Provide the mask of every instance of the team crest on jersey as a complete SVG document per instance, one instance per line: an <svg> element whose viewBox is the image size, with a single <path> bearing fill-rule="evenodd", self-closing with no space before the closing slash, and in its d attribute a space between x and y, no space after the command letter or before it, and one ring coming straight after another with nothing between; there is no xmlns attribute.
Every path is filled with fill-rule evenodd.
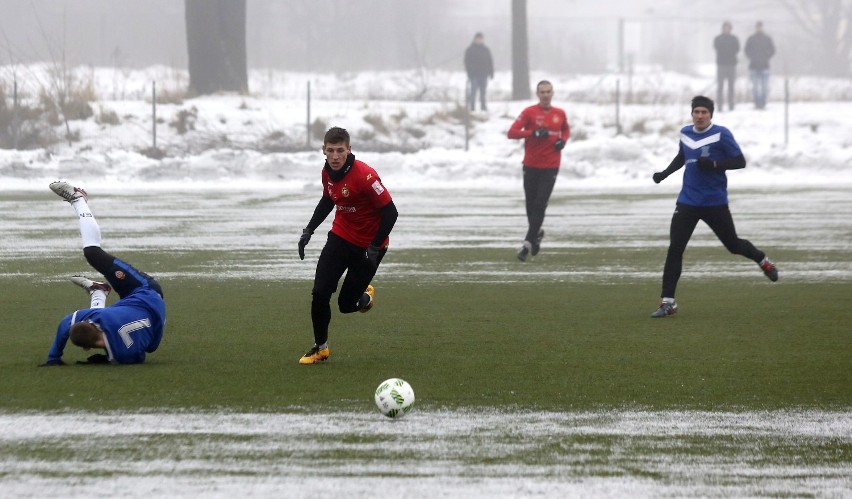
<svg viewBox="0 0 852 499"><path fill-rule="evenodd" d="M560 123L560 119L559 116L554 115L552 118L552 120L554 124L558 124Z"/></svg>
<svg viewBox="0 0 852 499"><path fill-rule="evenodd" d="M124 272L120 270L117 270L115 273L115 277L118 279L123 280L126 276Z"/></svg>
<svg viewBox="0 0 852 499"><path fill-rule="evenodd" d="M350 192L347 186L344 186L341 190L341 195L342 193L343 197L348 197L350 194Z"/></svg>

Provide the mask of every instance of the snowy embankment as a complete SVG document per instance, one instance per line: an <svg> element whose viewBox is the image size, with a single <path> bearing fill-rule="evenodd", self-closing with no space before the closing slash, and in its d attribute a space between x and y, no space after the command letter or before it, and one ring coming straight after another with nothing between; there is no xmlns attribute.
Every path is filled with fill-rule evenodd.
<svg viewBox="0 0 852 499"><path fill-rule="evenodd" d="M511 74L499 73L492 82L490 111L472 113L468 135L464 125L462 73L372 72L349 75L294 74L259 71L251 73L251 96L221 95L181 100L157 105L156 147L166 156L158 160L143 154L154 146L154 120L150 101L151 81L158 81L158 93L175 96L185 84L185 75L162 67L133 72L89 68L87 73L97 100L91 103L94 116L69 123L79 140L28 150L0 150L0 190L42 189L46 181L61 177L110 188L133 182L163 189L248 188L290 190L316 186L319 178L321 131L330 126L344 126L353 134L353 152L379 170L388 184L398 188L517 188L523 154L522 142L506 140L505 132L521 109L534 101L509 101ZM553 76L533 74L533 81L547 77L555 83L555 104L566 109L573 135L564 153L562 180L557 188L630 188L649 185L651 172L664 168L677 151L678 129L689 121L688 99L695 94L716 92L707 78L649 71L626 80L615 75ZM782 80L775 80L769 108L760 112L744 101L733 111L717 110L714 121L731 129L750 163L747 169L730 174L731 186L756 186L852 183L852 125L845 118L852 110L852 85L844 81L800 78L791 83L793 101L785 107ZM307 141L307 84L311 84L310 120L315 130ZM625 102L616 113L614 94L617 79ZM22 85L22 97L37 95L36 87ZM740 99L747 100L747 83L741 78ZM103 115L117 115L117 123L104 123ZM65 135L64 123L54 130L58 137Z"/></svg>

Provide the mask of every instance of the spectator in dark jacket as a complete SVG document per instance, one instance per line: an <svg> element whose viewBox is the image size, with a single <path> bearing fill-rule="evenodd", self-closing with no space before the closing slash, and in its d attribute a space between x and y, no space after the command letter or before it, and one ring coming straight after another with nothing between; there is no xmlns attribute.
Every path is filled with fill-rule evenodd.
<svg viewBox="0 0 852 499"><path fill-rule="evenodd" d="M716 36L714 40L714 48L716 52L717 66L717 101L720 111L724 106L724 91L725 83L727 82L728 105L730 110L733 110L735 106L735 84L736 76L737 55L740 49L740 43L736 36L731 34L732 26L730 22L725 21L722 26L722 33Z"/></svg>
<svg viewBox="0 0 852 499"><path fill-rule="evenodd" d="M484 38L482 33L476 33L472 42L465 52L464 59L464 63L470 84L470 90L468 96L468 102L471 110L474 110L477 91L480 95L481 110L487 110L486 97L487 82L489 78L493 78L494 73L492 56L490 51L484 43Z"/></svg>
<svg viewBox="0 0 852 499"><path fill-rule="evenodd" d="M749 67L753 93L753 98L756 109L765 109L768 94L769 72L769 61L775 53L775 48L771 37L770 37L763 32L763 22L756 22L755 32L747 40L744 51L750 62Z"/></svg>

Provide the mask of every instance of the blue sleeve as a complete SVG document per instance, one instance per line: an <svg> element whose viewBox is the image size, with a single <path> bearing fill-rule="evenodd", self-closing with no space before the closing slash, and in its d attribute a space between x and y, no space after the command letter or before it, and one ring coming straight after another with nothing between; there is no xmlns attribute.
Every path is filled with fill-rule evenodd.
<svg viewBox="0 0 852 499"><path fill-rule="evenodd" d="M76 312L65 317L60 323L57 329L56 336L48 354L47 360L48 362L61 360L65 346L68 340L73 319Z"/></svg>
<svg viewBox="0 0 852 499"><path fill-rule="evenodd" d="M743 154L731 131L724 127L721 132L721 144L725 158L719 158L721 159L735 158Z"/></svg>

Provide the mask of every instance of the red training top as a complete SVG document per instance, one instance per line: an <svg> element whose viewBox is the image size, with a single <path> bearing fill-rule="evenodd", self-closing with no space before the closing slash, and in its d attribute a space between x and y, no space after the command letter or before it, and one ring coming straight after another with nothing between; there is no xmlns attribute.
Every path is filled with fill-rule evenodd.
<svg viewBox="0 0 852 499"><path fill-rule="evenodd" d="M364 162L355 160L350 170L340 182L333 182L324 167L322 174L322 181L325 188L323 195L332 199L336 206L336 212L332 225L331 232L359 247L367 248L373 240L379 227L381 218L380 209L392 201L391 195L383 185L376 171ZM389 242L389 237L382 244L383 249Z"/></svg>
<svg viewBox="0 0 852 499"><path fill-rule="evenodd" d="M509 139L525 139L525 153L523 161L524 165L531 168L553 169L559 168L561 160L561 151L556 149L554 145L557 140L567 141L570 135L570 131L565 112L560 108L552 106L546 110L539 104L525 108L511 126L507 134ZM533 131L542 126L548 129L549 133L548 137L538 138L533 136Z"/></svg>

